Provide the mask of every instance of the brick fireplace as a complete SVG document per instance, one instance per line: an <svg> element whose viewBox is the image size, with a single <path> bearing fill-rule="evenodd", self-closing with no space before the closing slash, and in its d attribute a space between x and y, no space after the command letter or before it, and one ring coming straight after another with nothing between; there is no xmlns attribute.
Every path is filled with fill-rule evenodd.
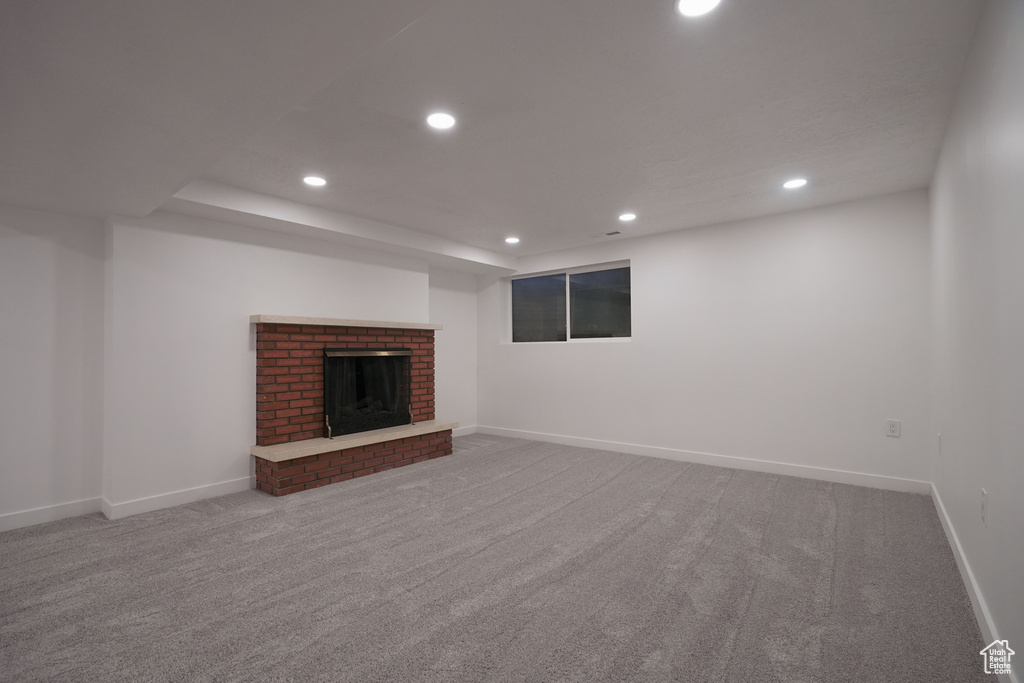
<svg viewBox="0 0 1024 683"><path fill-rule="evenodd" d="M278 497L450 454L452 450L452 431L458 423L436 421L434 406L434 334L439 325L257 315L250 318L256 332L256 445L250 449L256 464L257 488ZM411 350L410 395L412 424L326 438L324 403L324 348L351 350Z"/></svg>

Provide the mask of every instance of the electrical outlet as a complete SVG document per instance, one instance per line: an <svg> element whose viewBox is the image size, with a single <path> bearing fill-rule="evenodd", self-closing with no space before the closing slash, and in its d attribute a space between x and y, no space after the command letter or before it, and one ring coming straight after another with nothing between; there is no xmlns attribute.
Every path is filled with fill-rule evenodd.
<svg viewBox="0 0 1024 683"><path fill-rule="evenodd" d="M901 421L897 420L886 420L886 436L896 438L900 438L901 432Z"/></svg>
<svg viewBox="0 0 1024 683"><path fill-rule="evenodd" d="M983 525L987 525L988 503L988 494L986 489L982 488L981 491L981 518Z"/></svg>

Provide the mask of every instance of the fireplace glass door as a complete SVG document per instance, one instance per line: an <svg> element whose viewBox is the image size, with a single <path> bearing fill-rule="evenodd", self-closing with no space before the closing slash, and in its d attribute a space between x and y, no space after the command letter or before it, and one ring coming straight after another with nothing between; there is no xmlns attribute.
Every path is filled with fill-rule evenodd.
<svg viewBox="0 0 1024 683"><path fill-rule="evenodd" d="M411 423L410 378L412 350L346 350L324 349L325 436L336 436Z"/></svg>

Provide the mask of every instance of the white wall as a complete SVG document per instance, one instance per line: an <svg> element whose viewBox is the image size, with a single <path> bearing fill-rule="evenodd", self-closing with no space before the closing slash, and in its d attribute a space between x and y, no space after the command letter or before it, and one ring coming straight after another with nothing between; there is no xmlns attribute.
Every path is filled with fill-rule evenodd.
<svg viewBox="0 0 1024 683"><path fill-rule="evenodd" d="M429 323L429 285L426 265L416 261L357 251L330 243L159 213L143 221L115 220L108 226L106 352L107 362L105 423L104 512L116 517L249 487L250 465L249 448L255 438L255 341L248 317L256 313Z"/></svg>
<svg viewBox="0 0 1024 683"><path fill-rule="evenodd" d="M925 190L813 210L521 259L521 273L626 259L631 260L633 337L629 342L506 344L505 283L491 281L480 295L480 426L512 433L586 438L594 444L628 444L669 449L661 454L714 462L719 455L912 480L930 480L928 411L929 209ZM845 480L921 491L921 483L853 478ZM884 419L902 419L902 439L884 437ZM736 465L796 473L794 469L732 462Z"/></svg>
<svg viewBox="0 0 1024 683"><path fill-rule="evenodd" d="M934 483L954 529L980 595L983 627L991 631L987 637L1008 638L1019 653L1024 637L1024 358L1024 79L1024 1L992 0L987 6L973 46L933 184L935 343L933 451L936 459ZM989 492L988 524L981 521L981 488Z"/></svg>
<svg viewBox="0 0 1024 683"><path fill-rule="evenodd" d="M471 433L477 425L477 278L473 275L431 269L429 275L429 292L430 322L443 325L443 329L435 332L435 413L438 419L458 421L460 426L455 435Z"/></svg>
<svg viewBox="0 0 1024 683"><path fill-rule="evenodd" d="M101 224L86 219L0 206L0 469L0 530L98 510L101 491L103 263L103 236Z"/></svg>

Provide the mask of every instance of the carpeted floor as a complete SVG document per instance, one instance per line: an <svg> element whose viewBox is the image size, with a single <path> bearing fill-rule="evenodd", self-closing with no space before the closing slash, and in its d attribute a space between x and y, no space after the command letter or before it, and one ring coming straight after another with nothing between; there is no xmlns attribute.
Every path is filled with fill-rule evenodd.
<svg viewBox="0 0 1024 683"><path fill-rule="evenodd" d="M748 682L985 681L978 652L984 645L931 500L927 497L476 434L458 438L449 457L278 499L253 491L111 522L97 514L0 534L0 681L354 681L727 681Z"/></svg>

